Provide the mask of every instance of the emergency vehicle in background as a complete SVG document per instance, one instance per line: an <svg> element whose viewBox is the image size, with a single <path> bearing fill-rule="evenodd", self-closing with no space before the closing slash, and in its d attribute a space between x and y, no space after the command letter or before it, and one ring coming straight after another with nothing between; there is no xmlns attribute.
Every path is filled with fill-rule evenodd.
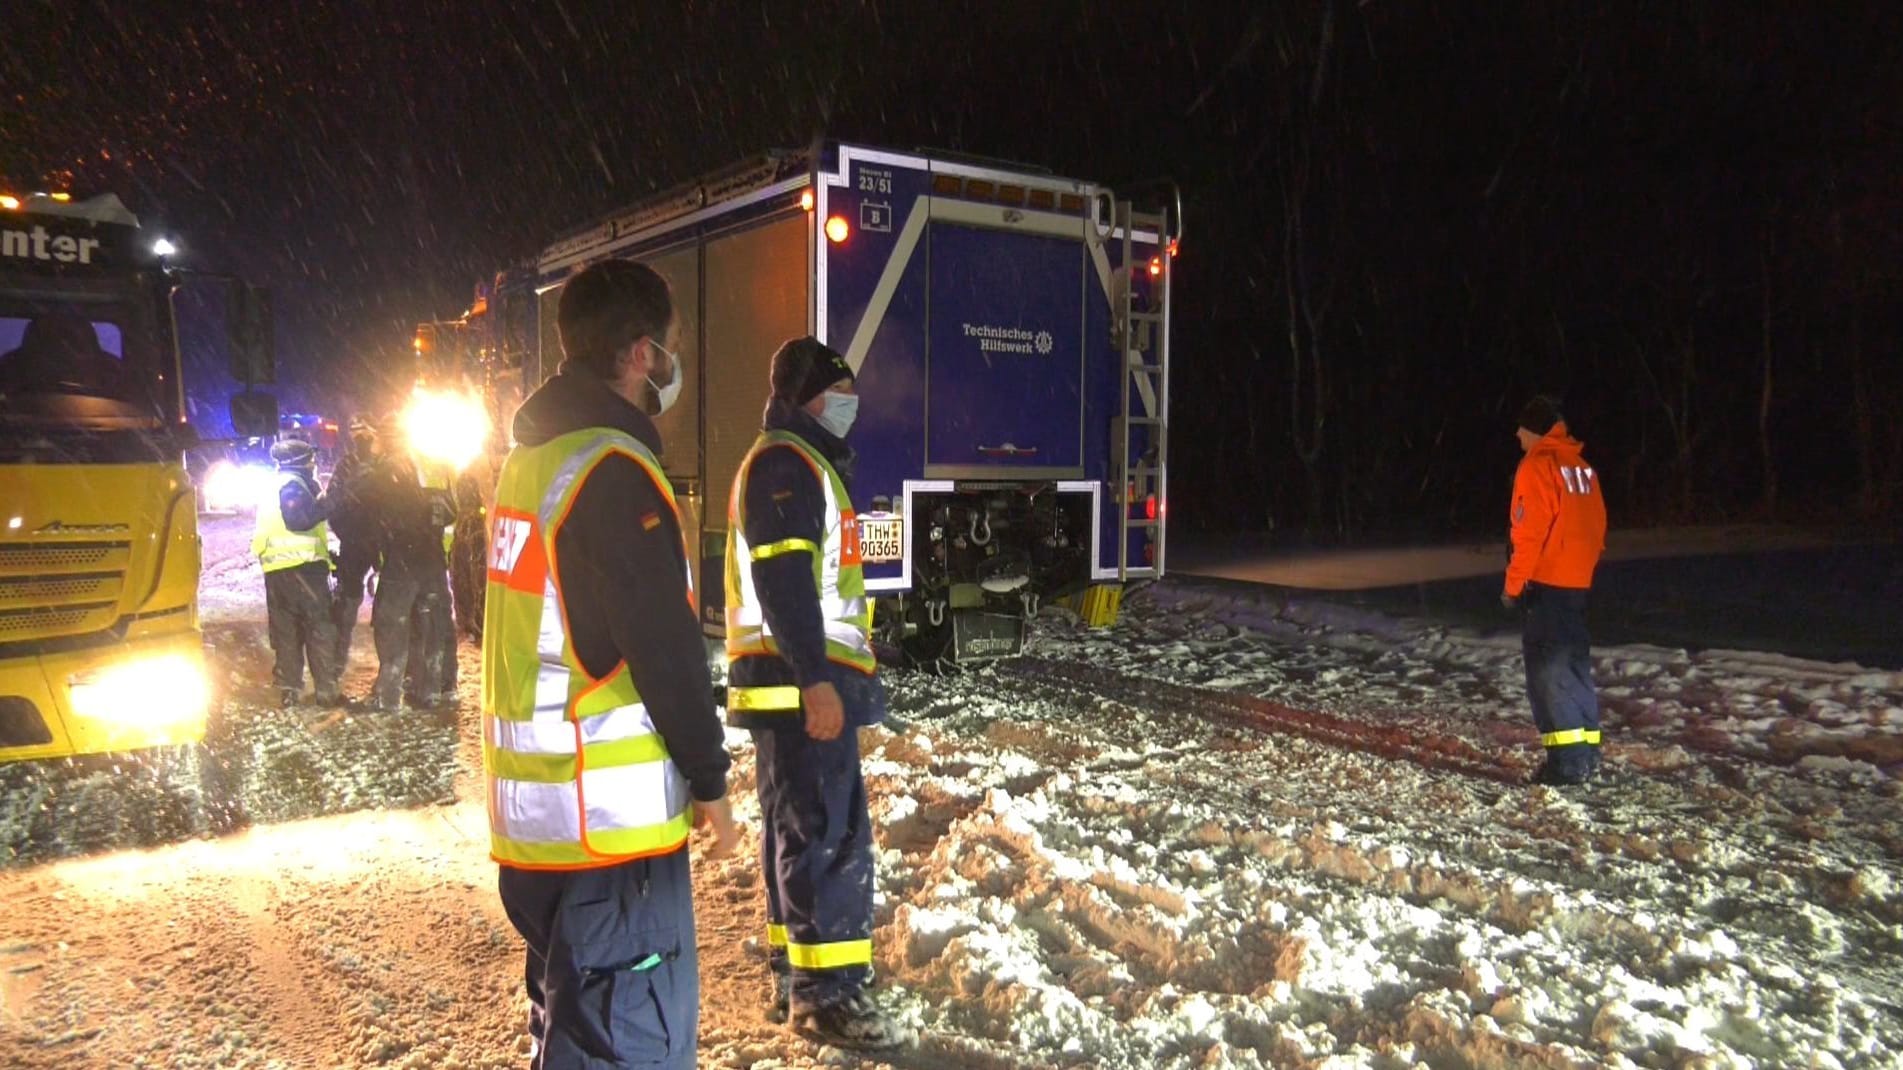
<svg viewBox="0 0 1903 1070"><path fill-rule="evenodd" d="M771 355L785 339L811 334L842 352L855 370L860 409L850 440L857 453L853 506L878 638L919 664L938 665L1016 654L1039 604L1068 596L1099 622L1114 614L1123 582L1164 574L1172 263L1182 234L1180 203L1146 213L1105 187L1010 165L836 144L752 160L645 200L555 242L529 263L497 275L461 318L419 327L416 346L464 369L466 412L482 411L492 460L499 460L516 407L561 361L555 314L565 280L600 258L624 257L654 266L673 286L688 377L681 400L657 420L665 446L663 464L681 499L706 631L721 631L728 489L759 428ZM456 581L481 590L478 571Z"/></svg>
<svg viewBox="0 0 1903 1070"><path fill-rule="evenodd" d="M198 625L199 543L193 492L182 458L196 439L186 421L171 293L184 273L168 264L173 246L142 231L132 213L112 194L82 200L56 194L0 195L0 762L195 742L203 736L211 696ZM249 383L270 380L269 316L259 292L238 283L230 317L234 369ZM234 424L275 430L274 400L248 390L233 405Z"/></svg>

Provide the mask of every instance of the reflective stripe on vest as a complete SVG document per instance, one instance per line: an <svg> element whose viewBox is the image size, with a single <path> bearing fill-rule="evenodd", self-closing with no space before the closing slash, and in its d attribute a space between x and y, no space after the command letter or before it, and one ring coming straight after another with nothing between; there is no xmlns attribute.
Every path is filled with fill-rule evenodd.
<svg viewBox="0 0 1903 1070"><path fill-rule="evenodd" d="M586 428L535 447L515 447L504 461L491 516L483 640L484 761L493 856L498 862L525 868L587 868L670 852L684 844L691 827L689 792L640 698L625 662L597 680L581 665L569 638L560 590L557 534L589 472L609 455L623 455L642 466L680 520L671 486L651 453L632 436L605 428ZM681 566L693 598L684 545Z"/></svg>
<svg viewBox="0 0 1903 1070"><path fill-rule="evenodd" d="M751 562L803 551L811 557L829 659L870 675L877 667L870 643L871 621L850 498L842 479L827 460L797 435L782 431L763 432L744 459L730 496L728 539L726 553L726 651L729 662L748 656L778 656L778 647L765 620L752 574ZM824 494L827 525L823 547L802 539L789 539L757 547L750 546L745 536L745 488L753 462L765 449L792 448L811 466ZM798 710L797 688L729 688L729 708L757 712Z"/></svg>
<svg viewBox="0 0 1903 1070"><path fill-rule="evenodd" d="M327 522L321 521L308 531L294 532L289 529L282 515L281 494L283 488L304 478L295 474L286 474L272 489L267 498L257 503L253 541L251 545L252 554L258 558L263 572L268 573L329 560Z"/></svg>

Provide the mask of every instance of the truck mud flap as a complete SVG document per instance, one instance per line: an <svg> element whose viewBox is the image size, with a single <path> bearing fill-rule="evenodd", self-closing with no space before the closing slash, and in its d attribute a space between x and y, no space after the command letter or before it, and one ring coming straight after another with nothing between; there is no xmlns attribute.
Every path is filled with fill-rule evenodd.
<svg viewBox="0 0 1903 1070"><path fill-rule="evenodd" d="M957 662L966 663L1015 656L1023 651L1027 623L1022 617L971 609L953 611L952 659Z"/></svg>

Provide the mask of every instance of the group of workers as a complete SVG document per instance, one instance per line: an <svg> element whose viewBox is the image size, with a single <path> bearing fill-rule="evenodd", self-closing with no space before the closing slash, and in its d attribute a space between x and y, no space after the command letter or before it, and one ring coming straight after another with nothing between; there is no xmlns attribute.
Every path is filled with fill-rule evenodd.
<svg viewBox="0 0 1903 1070"><path fill-rule="evenodd" d="M740 839L727 795L730 759L703 643L683 526L654 420L678 398L685 378L671 288L657 272L629 260L606 260L569 279L558 301L562 367L520 407L489 515L488 577L482 634L485 795L502 907L524 941L534 1070L620 1066L694 1067L699 1019L699 978L688 842L697 824L712 830L704 857L728 856ZM726 722L752 734L760 811L768 1017L823 1043L877 1052L911 1044L912 1034L872 996L873 840L856 730L883 721L887 704L871 645L871 616L852 518L854 371L838 351L805 337L785 342L772 357L761 429L730 492L725 572ZM295 698L300 649L309 652L321 700L336 697L336 668L370 568L380 575L373 618L381 664L372 702L392 706L414 643L424 651L419 692L442 691L444 664L429 661L449 614L441 533L445 499L370 430L352 434L353 453L322 494L309 471L309 447L282 446L283 489L258 528L282 689ZM1605 513L1596 478L1553 402L1538 398L1520 413L1516 430L1525 453L1511 502L1512 555L1501 602L1524 614L1528 686L1548 759L1535 778L1548 785L1580 784L1599 771L1600 732L1584 624L1584 598L1605 539ZM337 591L331 594L326 519L343 539Z"/></svg>
<svg viewBox="0 0 1903 1070"><path fill-rule="evenodd" d="M453 702L456 690L456 631L447 579L447 549L456 511L452 473L415 460L407 451L389 445L396 429L359 417L350 420L347 445L326 486L318 485L315 448L302 439L288 438L274 444L270 453L279 473L275 492L258 504L252 549L264 573L270 644L275 656L273 680L280 706L302 704L304 668L307 661L314 686L309 702L320 707L345 704L340 683L369 579L374 574L372 620L378 664L375 682L360 704L372 709L431 708ZM333 532L338 542L334 556L330 544Z"/></svg>
<svg viewBox="0 0 1903 1070"><path fill-rule="evenodd" d="M658 459L664 446L653 418L674 403L685 380L672 293L660 274L628 260L593 264L565 283L556 313L564 363L520 408L492 507L483 642L484 760L493 855L504 909L527 946L526 977L535 1070L639 1065L688 1069L696 1065L699 983L688 843L695 824L712 828L704 858L729 855L740 839L727 795L730 760L705 654L679 509ZM872 997L873 840L856 730L884 720L886 701L870 643L871 619L851 509L854 373L842 355L810 337L788 341L772 356L761 433L742 463L729 502L725 587L726 721L751 733L757 766L769 1016L818 1041L866 1051L908 1045L912 1035Z"/></svg>

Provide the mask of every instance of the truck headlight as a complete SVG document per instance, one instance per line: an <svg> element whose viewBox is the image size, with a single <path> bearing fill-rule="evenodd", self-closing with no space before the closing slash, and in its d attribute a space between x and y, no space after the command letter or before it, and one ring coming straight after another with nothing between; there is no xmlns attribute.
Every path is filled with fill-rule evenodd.
<svg viewBox="0 0 1903 1070"><path fill-rule="evenodd" d="M439 392L418 387L404 413L402 423L411 450L417 457L446 465L460 473L483 452L489 431L489 416L480 399L472 394L457 392Z"/></svg>
<svg viewBox="0 0 1903 1070"><path fill-rule="evenodd" d="M217 512L250 510L274 489L276 474L271 468L260 465L239 465L222 459L215 462L206 470L203 480L206 509Z"/></svg>
<svg viewBox="0 0 1903 1070"><path fill-rule="evenodd" d="M140 724L178 723L204 719L210 704L210 686L201 662L179 652L140 658L74 676L69 681L69 703L76 716L94 720Z"/></svg>

